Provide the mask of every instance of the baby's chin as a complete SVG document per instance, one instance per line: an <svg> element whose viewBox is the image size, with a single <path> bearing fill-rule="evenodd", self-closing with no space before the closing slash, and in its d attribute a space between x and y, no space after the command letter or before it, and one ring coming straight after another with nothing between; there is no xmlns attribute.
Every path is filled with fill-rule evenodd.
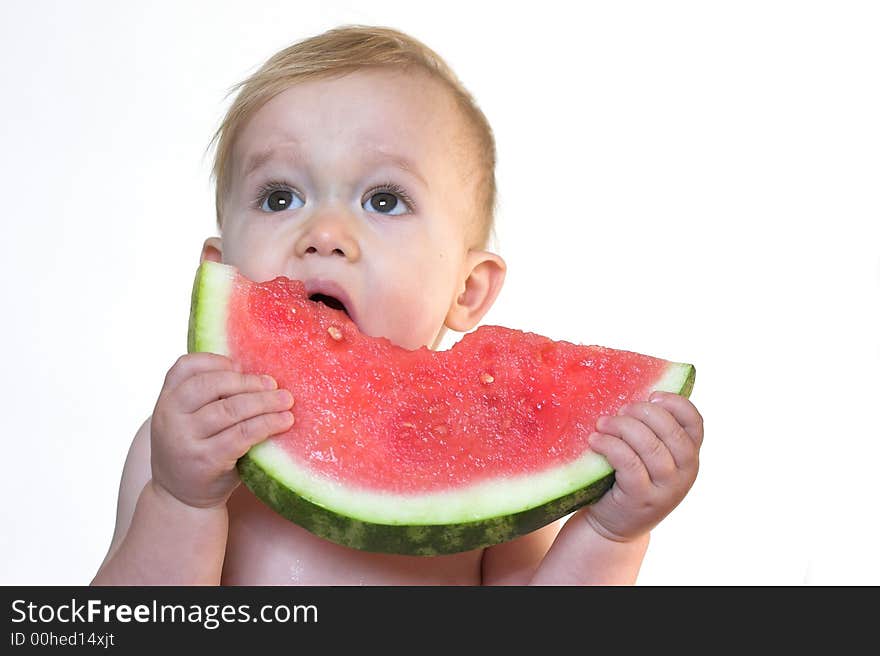
<svg viewBox="0 0 880 656"><path fill-rule="evenodd" d="M387 340L394 345L407 350L417 350L421 348L431 349L439 330L432 335L420 335L413 331L410 326L390 325L378 314L360 318L356 325L361 333L373 337Z"/></svg>

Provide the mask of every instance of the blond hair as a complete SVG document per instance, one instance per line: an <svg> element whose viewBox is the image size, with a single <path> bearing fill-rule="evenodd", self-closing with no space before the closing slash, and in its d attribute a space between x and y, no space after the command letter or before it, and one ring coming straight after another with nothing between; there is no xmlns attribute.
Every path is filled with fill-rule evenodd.
<svg viewBox="0 0 880 656"><path fill-rule="evenodd" d="M366 67L381 67L424 71L449 89L470 133L475 157L474 180L476 190L471 245L486 247L493 230L497 194L495 176L496 153L493 132L485 116L472 97L451 69L438 54L416 39L393 28L347 24L300 41L274 54L252 75L232 87L225 97L240 89L208 146L218 142L211 177L216 185L215 198L218 229L223 227L224 203L232 184L232 151L237 136L249 119L270 99L299 82L340 76Z"/></svg>

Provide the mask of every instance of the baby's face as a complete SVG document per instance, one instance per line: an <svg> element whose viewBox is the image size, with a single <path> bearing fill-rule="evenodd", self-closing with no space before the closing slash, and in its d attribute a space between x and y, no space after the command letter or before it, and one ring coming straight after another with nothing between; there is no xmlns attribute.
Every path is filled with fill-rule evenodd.
<svg viewBox="0 0 880 656"><path fill-rule="evenodd" d="M280 275L305 281L309 293L322 293L340 300L361 331L411 349L433 344L455 299L463 292L468 264L466 225L473 211L475 190L467 181L469 154L460 119L449 93L430 78L391 71L372 70L357 72L338 79L303 82L274 97L253 116L241 132L233 150L234 176L223 219L222 240L208 240L202 256L217 257L207 244L214 243L224 263L235 265L245 276L261 282Z"/></svg>

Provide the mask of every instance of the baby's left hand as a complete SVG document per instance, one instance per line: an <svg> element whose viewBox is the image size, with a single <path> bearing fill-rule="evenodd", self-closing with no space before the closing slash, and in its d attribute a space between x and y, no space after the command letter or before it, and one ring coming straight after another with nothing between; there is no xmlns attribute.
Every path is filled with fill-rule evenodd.
<svg viewBox="0 0 880 656"><path fill-rule="evenodd" d="M649 402L637 402L622 406L617 416L601 416L596 424L597 432L590 436L590 448L606 457L616 471L614 485L598 502L583 509L589 523L601 536L620 542L630 541L649 531L680 503L693 484L697 475L699 450L703 439L703 419L693 404L686 398L673 393L653 392Z"/></svg>

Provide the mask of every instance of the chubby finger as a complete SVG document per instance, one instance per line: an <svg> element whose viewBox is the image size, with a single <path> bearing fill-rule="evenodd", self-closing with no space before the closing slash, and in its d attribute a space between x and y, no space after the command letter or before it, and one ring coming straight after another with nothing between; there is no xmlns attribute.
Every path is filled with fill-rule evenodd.
<svg viewBox="0 0 880 656"><path fill-rule="evenodd" d="M697 448L693 441L671 413L657 403L640 402L628 404L620 409L620 413L634 418L644 423L665 446L674 461L674 465L680 469L690 468L696 460L697 454Z"/></svg>
<svg viewBox="0 0 880 656"><path fill-rule="evenodd" d="M654 391L650 396L650 402L656 403L669 411L679 424L699 448L703 440L703 418L690 400L678 394L667 392Z"/></svg>
<svg viewBox="0 0 880 656"><path fill-rule="evenodd" d="M170 391L176 388L187 379L198 373L219 370L236 370L239 366L236 362L225 356L204 352L186 353L179 357L166 374L163 386L165 390Z"/></svg>
<svg viewBox="0 0 880 656"><path fill-rule="evenodd" d="M289 411L283 411L259 415L233 425L223 431L210 441L212 443L216 442L216 447L227 462L234 462L244 455L252 446L275 434L282 433L290 429L294 422L293 414Z"/></svg>
<svg viewBox="0 0 880 656"><path fill-rule="evenodd" d="M667 447L649 426L644 423L637 417L624 414L616 416L602 416L597 422L597 429L623 439L633 450L641 460L652 482L656 485L661 484L675 474L676 468L675 460Z"/></svg>
<svg viewBox="0 0 880 656"><path fill-rule="evenodd" d="M277 390L243 393L230 396L217 400L202 407L192 415L197 427L200 436L205 437L215 436L225 429L237 423L260 415L288 410L293 405L294 399L288 390Z"/></svg>
<svg viewBox="0 0 880 656"><path fill-rule="evenodd" d="M620 491L628 495L638 495L651 486L651 480L645 465L635 451L621 438L610 434L595 432L589 438L589 444L594 451L604 456L609 463L615 470L615 484L619 486Z"/></svg>
<svg viewBox="0 0 880 656"><path fill-rule="evenodd" d="M194 413L204 406L221 399L244 393L273 390L277 387L277 383L271 377L252 374L245 374L229 370L224 371L211 371L195 374L179 385L174 393L180 408L185 412Z"/></svg>

